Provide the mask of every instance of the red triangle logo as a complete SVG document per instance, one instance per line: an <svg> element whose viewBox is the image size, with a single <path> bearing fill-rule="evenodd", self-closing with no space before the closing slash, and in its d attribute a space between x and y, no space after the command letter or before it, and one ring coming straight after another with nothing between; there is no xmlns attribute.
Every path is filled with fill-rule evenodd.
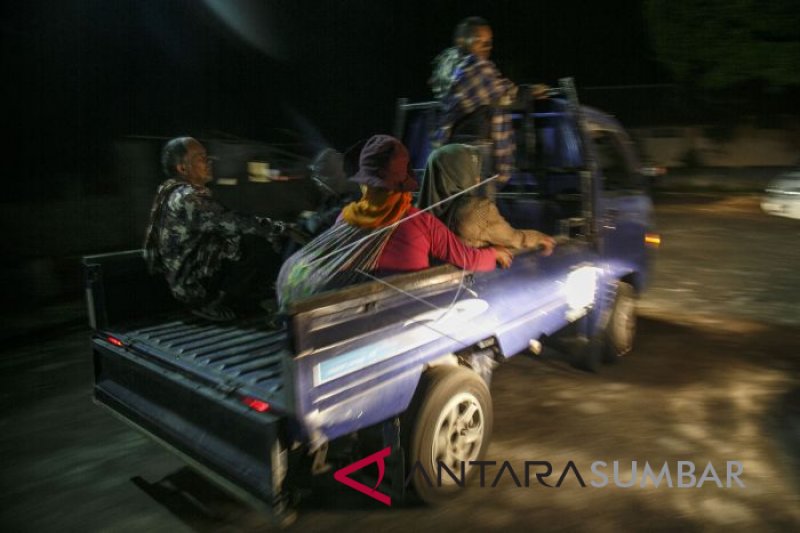
<svg viewBox="0 0 800 533"><path fill-rule="evenodd" d="M384 459L391 453L391 447L387 447L383 449L349 465L338 470L334 474L334 479L339 482L372 498L388 506L391 506L391 497L376 490L383 478L385 473L385 464ZM363 468L371 463L377 463L378 469L378 480L374 488L369 487L348 477L352 473Z"/></svg>

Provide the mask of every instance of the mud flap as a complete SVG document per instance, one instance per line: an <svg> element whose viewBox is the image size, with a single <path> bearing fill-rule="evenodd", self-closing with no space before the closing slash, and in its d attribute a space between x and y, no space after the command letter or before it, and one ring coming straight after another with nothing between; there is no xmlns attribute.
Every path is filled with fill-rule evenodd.
<svg viewBox="0 0 800 533"><path fill-rule="evenodd" d="M391 452L388 458L387 465L391 480L390 491L391 498L400 502L405 501L405 451L402 446L401 441L401 426L399 416L386 421L382 425L382 429L383 443L385 447L391 447Z"/></svg>

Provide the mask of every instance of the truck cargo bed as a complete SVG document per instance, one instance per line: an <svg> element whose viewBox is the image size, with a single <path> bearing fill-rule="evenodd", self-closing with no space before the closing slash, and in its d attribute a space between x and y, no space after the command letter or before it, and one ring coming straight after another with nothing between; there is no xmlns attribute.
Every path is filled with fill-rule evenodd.
<svg viewBox="0 0 800 533"><path fill-rule="evenodd" d="M253 395L269 401L275 409L286 410L283 386L283 359L290 357L286 328L276 330L268 328L266 316L257 316L231 323L214 323L180 312L161 317L157 323L152 320L115 327L107 332L109 336L119 339L124 345L144 355L158 360L203 382L224 390L245 388Z"/></svg>
<svg viewBox="0 0 800 533"><path fill-rule="evenodd" d="M291 360L286 329L271 330L264 313L228 323L214 323L196 317L173 299L162 277L148 275L140 251L135 251L84 257L87 301L91 326L95 331L92 341L95 377L94 397L96 401L180 455L192 465L240 496L270 503L280 489L279 443L291 406Z"/></svg>

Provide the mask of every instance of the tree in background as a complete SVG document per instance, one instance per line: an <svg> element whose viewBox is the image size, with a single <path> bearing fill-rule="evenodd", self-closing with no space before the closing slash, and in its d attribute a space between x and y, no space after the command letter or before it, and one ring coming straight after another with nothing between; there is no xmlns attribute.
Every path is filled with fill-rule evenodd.
<svg viewBox="0 0 800 533"><path fill-rule="evenodd" d="M788 88L800 88L800 2L796 0L771 0L767 2L755 0L645 0L644 11L658 59L671 71L677 82L689 90L699 90L709 95L754 88L780 92Z"/></svg>

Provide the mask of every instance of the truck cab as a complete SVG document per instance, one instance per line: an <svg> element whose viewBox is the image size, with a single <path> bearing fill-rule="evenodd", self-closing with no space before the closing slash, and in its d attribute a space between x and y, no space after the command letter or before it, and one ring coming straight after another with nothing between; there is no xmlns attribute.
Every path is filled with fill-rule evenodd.
<svg viewBox="0 0 800 533"><path fill-rule="evenodd" d="M558 88L551 89L549 98L533 102L526 99L504 107L504 111L511 114L516 142L516 169L507 184L495 187L495 200L502 214L513 227L536 229L563 239L578 239L590 242L597 253L614 263L614 268L630 271L630 280L638 291L645 287L647 267L646 236L654 227L649 179L653 169L642 166L633 143L624 128L614 117L596 109L579 105L572 78L561 79ZM422 176L427 159L433 149L431 141L439 121L440 104L436 101L413 103L401 98L396 106L395 133L407 146L418 175ZM492 175L491 138L475 138L459 141L478 146L483 154L485 179Z"/></svg>
<svg viewBox="0 0 800 533"><path fill-rule="evenodd" d="M635 316L632 300L646 287L649 261L661 240L655 232L649 179L655 170L642 166L633 143L624 128L614 117L594 108L580 105L572 78L565 78L542 100L523 100L504 107L503 111L511 114L516 144L516 169L507 183L497 187L491 192L501 213L514 228L535 229L557 237L559 245L552 257L535 257L538 269L558 268L562 255L571 255L570 263L591 265L600 272L600 288L611 296L599 293L589 320L596 320L581 337L590 339L595 328L608 332L607 325L618 330L616 340L619 354L627 353L632 346ZM431 141L439 121L440 105L437 101L415 103L400 99L397 107L395 133L408 147L418 175L422 175L428 157L433 149ZM624 326L607 309L602 310L605 296L613 297L620 292L626 293ZM478 137L461 141L478 146L484 155L484 179L492 174L491 139ZM612 362L617 358L591 352L577 364L595 370L601 359ZM549 288L552 294L558 289L555 285Z"/></svg>

